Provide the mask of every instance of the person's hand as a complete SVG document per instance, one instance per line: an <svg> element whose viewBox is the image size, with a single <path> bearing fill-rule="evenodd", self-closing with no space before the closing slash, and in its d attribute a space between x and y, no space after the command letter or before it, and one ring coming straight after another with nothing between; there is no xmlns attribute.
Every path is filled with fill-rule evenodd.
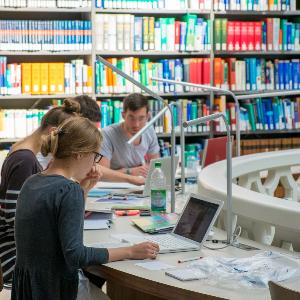
<svg viewBox="0 0 300 300"><path fill-rule="evenodd" d="M90 171L86 176L85 178L80 181L80 184L83 189L85 191L85 195L91 188L93 188L100 179L101 178L103 174L99 165L97 164L95 164Z"/></svg>
<svg viewBox="0 0 300 300"><path fill-rule="evenodd" d="M149 165L145 164L142 165L137 167L131 168L130 169L131 173L130 174L134 176L142 176L146 178L148 173L149 167Z"/></svg>
<svg viewBox="0 0 300 300"><path fill-rule="evenodd" d="M155 259L159 251L159 247L158 244L150 242L144 242L130 247L130 259Z"/></svg>
<svg viewBox="0 0 300 300"><path fill-rule="evenodd" d="M129 176L128 181L130 183L136 185L144 185L145 183L145 177L141 176Z"/></svg>

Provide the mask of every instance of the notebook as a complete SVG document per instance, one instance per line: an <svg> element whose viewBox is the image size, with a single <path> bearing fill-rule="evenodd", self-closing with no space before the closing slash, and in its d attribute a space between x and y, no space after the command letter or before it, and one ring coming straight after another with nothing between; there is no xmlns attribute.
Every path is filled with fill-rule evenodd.
<svg viewBox="0 0 300 300"><path fill-rule="evenodd" d="M176 279L183 281L187 281L203 279L207 278L207 277L201 270L194 268L187 268L183 269L177 269L166 271L165 274Z"/></svg>
<svg viewBox="0 0 300 300"><path fill-rule="evenodd" d="M174 213L169 213L171 214L160 214L154 215L147 217L141 217L133 219L132 220L133 224L135 225L142 230L147 233L157 233L164 232L172 230L175 225L176 224L178 219L178 215Z"/></svg>
<svg viewBox="0 0 300 300"><path fill-rule="evenodd" d="M141 237L145 241L151 241L159 244L160 249L159 253L181 252L186 251L200 250L207 237L209 232L222 208L223 202L222 200L212 199L199 195L191 194L176 225L171 234L145 235ZM132 240L128 239L123 239L127 241L127 242L135 244L137 241Z"/></svg>

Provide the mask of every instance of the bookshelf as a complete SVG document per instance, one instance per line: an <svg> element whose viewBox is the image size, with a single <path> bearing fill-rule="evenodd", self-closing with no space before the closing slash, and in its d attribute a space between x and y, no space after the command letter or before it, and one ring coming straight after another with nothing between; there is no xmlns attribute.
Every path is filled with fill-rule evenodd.
<svg viewBox="0 0 300 300"><path fill-rule="evenodd" d="M215 85L214 67L215 58L226 60L233 57L240 61L246 58L258 58L273 61L275 66L275 60L300 59L300 48L288 51L280 50L239 51L219 50L215 49L216 36L214 30L215 23L220 19L228 19L226 21L259 22L269 18L278 18L297 23L300 16L300 10L277 11L273 10L262 11L218 10L224 6L222 0L218 2L219 8L213 7L216 1L199 1L201 8L195 8L197 1L188 1L191 5L175 10L175 6L186 1L174 0L165 0L166 8L152 8L146 7L147 1L141 1L141 8L117 8L117 4L121 5L122 1L96 1L89 3L82 1L73 1L74 7L17 7L0 7L0 20L46 20L50 21L57 20L87 20L91 22L91 30L92 44L90 50L47 51L43 50L37 51L22 51L18 50L12 51L0 51L0 56L6 56L8 63L35 62L57 62L68 63L72 60L81 59L83 63L91 67L92 73L90 95L99 101L105 101L109 98L113 101L123 99L128 94L121 91L117 93L98 93L96 86L96 69L95 62L98 55L108 58L122 59L127 58L138 58L140 61L144 59L149 60L150 64L157 63L163 59L175 60L194 59L209 59L209 65L210 71L205 70L202 72L209 72L209 83ZM126 16L131 14L131 18L140 17L152 17L156 20L163 18L171 18L175 21L182 21L187 14L195 15L205 21L210 20L210 28L207 28L209 37L210 46L194 51L164 50L144 50L143 46L139 51L129 50L97 50L97 18L102 15ZM48 105L52 99L60 99L77 94L71 93L51 93L53 94L17 95L0 95L0 107L11 106L14 101L13 107L22 108L29 108L39 101ZM207 103L209 111L212 113L214 109L214 97L221 97L218 95L201 91L192 90L188 91L158 91L159 95L168 101L180 99L187 99L192 102L200 100ZM240 132L243 138L262 136L268 137L285 134L298 135L300 129L293 129L283 130L261 130L245 132ZM212 128L208 132L186 133L188 141L215 135L223 135L223 132L214 132ZM234 91L236 95L251 94L259 91L244 90ZM158 133L158 138L169 140L169 133ZM98 8L101 2L105 3L109 8ZM60 1L60 6L66 5L66 1ZM152 1L147 3L157 2L158 7L162 1ZM296 5L290 1L291 7ZM2 143L8 140L0 139ZM275 90L270 88L267 92ZM230 103L230 98L225 100ZM77 7L82 5L87 7Z"/></svg>

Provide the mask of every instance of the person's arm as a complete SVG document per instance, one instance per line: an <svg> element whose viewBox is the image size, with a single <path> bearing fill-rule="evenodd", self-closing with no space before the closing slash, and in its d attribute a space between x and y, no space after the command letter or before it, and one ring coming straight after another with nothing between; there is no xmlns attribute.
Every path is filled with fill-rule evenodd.
<svg viewBox="0 0 300 300"><path fill-rule="evenodd" d="M104 166L101 166L101 170L103 174L102 178L100 178L104 181L119 182L127 182L136 185L143 185L145 182L145 178L141 176L136 176L125 174L124 172L120 172L115 170L113 170Z"/></svg>
<svg viewBox="0 0 300 300"><path fill-rule="evenodd" d="M84 205L83 192L78 184L73 183L65 186L65 190L61 202L59 203L58 222L58 230L61 247L63 254L68 265L76 269L90 265L107 263L109 261L113 261L127 259L138 259L155 258L159 250L159 245L149 242L143 243L129 247L116 248L112 249L85 247L83 244L83 225Z"/></svg>
<svg viewBox="0 0 300 300"><path fill-rule="evenodd" d="M5 195L5 199L1 200L1 204L4 213L6 225L8 227L14 231L14 223L16 210L17 200L18 196L23 185L26 180L32 175L38 172L37 165L35 161L30 157L25 156L19 159L16 156L16 165L12 166L12 170L8 172L9 174L7 189Z"/></svg>

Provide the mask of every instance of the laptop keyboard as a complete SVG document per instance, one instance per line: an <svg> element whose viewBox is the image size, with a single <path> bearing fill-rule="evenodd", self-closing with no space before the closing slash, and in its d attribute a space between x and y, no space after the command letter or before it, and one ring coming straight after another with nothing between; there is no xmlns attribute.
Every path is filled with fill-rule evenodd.
<svg viewBox="0 0 300 300"><path fill-rule="evenodd" d="M164 235L159 235L155 236L147 237L147 240L158 244L160 248L160 251L169 250L173 250L175 251L181 249L189 249L193 248L194 249L198 248L195 244L191 243L188 242L178 238L170 234L162 234Z"/></svg>

